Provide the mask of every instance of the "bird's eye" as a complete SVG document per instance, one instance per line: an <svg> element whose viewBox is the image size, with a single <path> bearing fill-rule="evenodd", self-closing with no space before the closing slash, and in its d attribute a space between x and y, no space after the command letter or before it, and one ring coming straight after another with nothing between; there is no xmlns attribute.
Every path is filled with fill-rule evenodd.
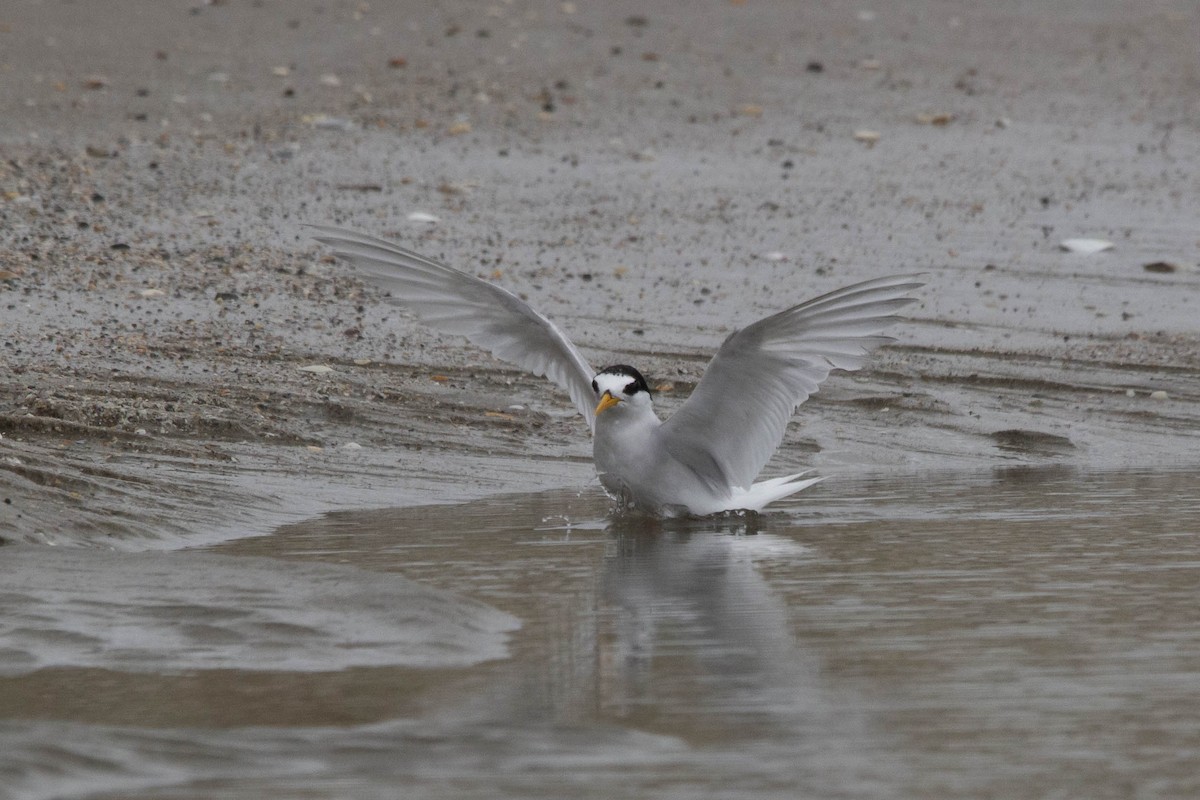
<svg viewBox="0 0 1200 800"><path fill-rule="evenodd" d="M632 396L637 390L637 386L636 382L625 385L623 390L624 394Z"/></svg>
<svg viewBox="0 0 1200 800"><path fill-rule="evenodd" d="M594 392L598 392L598 385L596 380L591 381L591 386Z"/></svg>

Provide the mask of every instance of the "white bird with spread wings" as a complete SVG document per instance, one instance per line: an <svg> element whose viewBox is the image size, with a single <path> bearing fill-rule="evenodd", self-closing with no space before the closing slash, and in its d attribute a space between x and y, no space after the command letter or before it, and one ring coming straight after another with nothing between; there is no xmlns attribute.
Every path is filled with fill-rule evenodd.
<svg viewBox="0 0 1200 800"><path fill-rule="evenodd" d="M565 390L592 429L594 461L602 486L624 505L656 515L703 515L736 510L756 510L820 481L798 474L757 482L753 481L779 446L796 407L814 393L833 369L860 370L870 352L892 339L881 332L897 321L896 312L915 300L908 294L923 284L915 275L886 277L855 284L792 307L733 332L722 344L690 398L665 422L654 411L650 388L636 368L619 364L596 371L560 329L510 291L381 239L334 227L314 226L317 239L355 267L359 276L390 291L392 301L438 331L461 335L501 359L550 380Z"/></svg>

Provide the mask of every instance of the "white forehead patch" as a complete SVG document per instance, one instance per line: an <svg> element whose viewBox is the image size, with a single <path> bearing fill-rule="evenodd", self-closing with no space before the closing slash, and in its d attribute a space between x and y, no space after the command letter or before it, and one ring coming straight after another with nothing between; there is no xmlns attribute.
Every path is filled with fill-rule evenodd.
<svg viewBox="0 0 1200 800"><path fill-rule="evenodd" d="M606 390L618 398L625 397L624 389L636 383L636 379L632 376L620 374L606 373L595 376L595 382L598 388L597 395L603 395Z"/></svg>

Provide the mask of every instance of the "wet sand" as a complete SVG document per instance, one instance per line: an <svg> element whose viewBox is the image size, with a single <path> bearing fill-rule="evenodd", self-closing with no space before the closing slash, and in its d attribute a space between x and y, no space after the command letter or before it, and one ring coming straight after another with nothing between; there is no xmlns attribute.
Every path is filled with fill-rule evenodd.
<svg viewBox="0 0 1200 800"><path fill-rule="evenodd" d="M837 376L803 409L773 470L809 464L829 473L1051 463L1109 467L1197 461L1198 292L1197 71L1187 3L1035 6L991 4L987 10L931 2L861 20L855 10L726 3L682 15L645 13L637 4L392 7L175 3L96 7L20 1L5 9L2 92L0 202L5 373L0 404L4 539L22 541L209 541L332 509L449 500L588 483L589 441L564 396L453 339L430 336L354 281L307 239L302 222L337 223L389 236L519 291L566 328L596 364L634 361L660 385L666 412L696 383L707 357L730 329L819 292L882 273L924 271L930 282L896 343L859 376ZM1058 242L1077 235L1111 239L1115 249L1089 257L1062 252ZM416 211L437 215L439 224L408 222ZM854 139L864 129L881 134L874 144Z"/></svg>
<svg viewBox="0 0 1200 800"><path fill-rule="evenodd" d="M1200 448L1200 79L1191 3L911 3L895 9L752 2L648 9L642 4L60 3L13 0L0 16L0 516L7 616L0 628L1 775L25 797L286 793L318 774L322 797L349 783L365 798L407 781L416 796L484 796L545 791L574 776L601 796L693 796L697 786L781 796L995 796L1057 776L1063 792L1099 797L1158 784L1164 797L1194 795L1197 719L1180 705L1195 624L1174 582L1147 585L1137 624L1120 617L1130 582L1186 573ZM562 325L596 365L633 362L652 380L664 414L679 406L730 329L825 291L882 274L925 272L928 284L895 337L861 374L836 374L801 410L768 474L814 468L831 478L747 529L736 519L655 531L616 529L591 471L588 432L559 391L410 321L310 242L304 223L334 223L389 237L513 289ZM1016 580L1027 558L1046 565L1043 608L1024 608ZM1079 558L1121 551L1084 588L1059 581ZM1071 237L1108 239L1113 249L1085 257L1059 247ZM963 606L975 586L1013 602L1001 610ZM748 678L730 685L729 653L752 654ZM865 591L897 569L896 604ZM734 574L721 603L694 593ZM1075 625L1086 626L1067 653L1050 645ZM796 766L793 748L834 731ZM945 547L962 562L921 571ZM719 749L748 746L748 761L722 761ZM387 609L414 604L428 614L396 619ZM697 697L717 703L716 717L695 716ZM1078 591L1113 613L1090 617ZM909 543L913 569L887 560ZM906 628L928 614L944 628Z"/></svg>

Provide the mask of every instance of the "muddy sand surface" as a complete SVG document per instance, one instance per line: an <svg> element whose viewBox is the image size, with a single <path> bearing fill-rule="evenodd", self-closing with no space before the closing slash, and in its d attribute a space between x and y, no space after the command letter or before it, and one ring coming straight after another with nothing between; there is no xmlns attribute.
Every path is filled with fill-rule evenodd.
<svg viewBox="0 0 1200 800"><path fill-rule="evenodd" d="M455 340L426 333L320 251L302 225L329 222L387 236L510 287L564 326L596 365L632 361L652 378L667 413L690 391L712 351L730 329L823 291L883 273L926 272L929 282L893 345L859 375L836 374L801 411L770 471L812 466L827 474L1053 463L1102 468L1197 462L1200 425L1200 136L1200 67L1194 57L1195 8L1186 2L1023 4L914 3L886 11L754 2L646 9L640 3L357 4L12 2L0 13L0 322L4 379L0 386L0 536L9 541L97 542L139 548L221 539L330 509L450 501L508 491L592 485L588 433L563 394ZM1076 237L1108 239L1114 248L1092 256L1065 252L1059 242Z"/></svg>

